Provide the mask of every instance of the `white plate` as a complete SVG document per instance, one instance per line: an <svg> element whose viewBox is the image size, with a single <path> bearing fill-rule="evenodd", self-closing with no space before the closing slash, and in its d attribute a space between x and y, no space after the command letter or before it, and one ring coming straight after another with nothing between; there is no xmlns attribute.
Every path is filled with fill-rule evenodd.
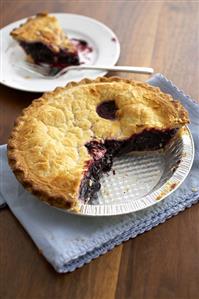
<svg viewBox="0 0 199 299"><path fill-rule="evenodd" d="M89 78L95 78L99 76L103 76L108 72L100 71L87 70L75 71L71 71L64 75L64 76L54 80L43 79L23 70L18 70L14 65L19 61L25 60L26 55L19 45L14 41L10 35L11 30L17 27L26 21L26 19L22 19L7 26L0 30L1 41L0 45L1 59L1 63L0 82L5 85L16 89L34 92L42 92L54 90L58 86L65 86L70 81L78 81L86 77ZM63 29L69 37L74 38L82 39L88 42L88 44L92 47L93 51L87 56L87 64L95 64L111 66L115 65L120 55L120 44L115 34L106 26L98 21L81 15L60 13L52 13L59 21Z"/></svg>

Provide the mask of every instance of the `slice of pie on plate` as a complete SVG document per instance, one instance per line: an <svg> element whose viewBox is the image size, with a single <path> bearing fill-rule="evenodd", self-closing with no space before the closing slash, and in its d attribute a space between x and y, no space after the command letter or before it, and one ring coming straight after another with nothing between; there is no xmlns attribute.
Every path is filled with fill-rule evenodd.
<svg viewBox="0 0 199 299"><path fill-rule="evenodd" d="M180 102L174 100L171 96L160 91L160 90L145 83L119 78L99 78L95 80L86 79L77 83L73 82L62 88L57 88L52 92L46 93L40 98L34 101L22 114L17 120L8 142L8 155L9 163L18 180L30 191L44 201L54 206L66 209L77 209L80 201L87 201L95 196L100 187L100 176L111 169L113 158L131 151L139 151L156 150L164 147L178 131L182 127L189 122L188 113Z"/></svg>
<svg viewBox="0 0 199 299"><path fill-rule="evenodd" d="M67 37L61 27L57 19L53 16L46 13L40 13L33 17L27 19L27 21L18 28L12 30L11 35L20 45L24 50L28 56L29 60L30 60L36 64L47 64L54 67L62 68L71 65L78 65L80 64L77 50L73 43Z"/></svg>

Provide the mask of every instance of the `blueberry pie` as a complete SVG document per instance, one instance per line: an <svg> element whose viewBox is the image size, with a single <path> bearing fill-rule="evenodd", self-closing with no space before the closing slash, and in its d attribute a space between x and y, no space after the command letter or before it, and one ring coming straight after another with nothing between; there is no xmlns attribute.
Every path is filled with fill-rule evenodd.
<svg viewBox="0 0 199 299"><path fill-rule="evenodd" d="M111 168L114 157L133 151L157 150L164 147L182 126L189 122L188 114L184 107L169 95L162 92L158 89L147 84L120 78L99 78L95 80L85 79L78 83L73 82L62 88L57 88L52 92L46 93L40 98L34 101L22 114L17 120L8 143L8 155L9 163L19 181L31 192L52 205L67 209L78 209L78 202L91 200L100 188L100 178L104 172L108 172Z"/></svg>
<svg viewBox="0 0 199 299"><path fill-rule="evenodd" d="M11 35L17 41L27 54L29 59L36 64L47 64L53 67L63 68L63 67L71 65L79 65L79 59L76 47L74 45L68 38L60 26L58 20L53 16L49 15L45 13L40 13L34 17L30 18L23 24L18 28L12 30Z"/></svg>

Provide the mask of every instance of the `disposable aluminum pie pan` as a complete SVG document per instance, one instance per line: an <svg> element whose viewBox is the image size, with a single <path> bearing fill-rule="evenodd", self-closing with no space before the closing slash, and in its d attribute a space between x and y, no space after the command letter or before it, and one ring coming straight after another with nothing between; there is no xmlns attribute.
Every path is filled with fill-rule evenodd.
<svg viewBox="0 0 199 299"><path fill-rule="evenodd" d="M191 133L187 126L181 129L165 148L166 149L160 151L140 152L133 152L115 159L113 165L112 170L108 173L103 175L100 181L101 185L101 188L96 199L88 202L89 203L80 202L80 210L77 212L71 212L79 215L96 216L109 216L125 214L141 210L156 204L165 198L177 189L187 176L192 166L194 155L194 145Z"/></svg>

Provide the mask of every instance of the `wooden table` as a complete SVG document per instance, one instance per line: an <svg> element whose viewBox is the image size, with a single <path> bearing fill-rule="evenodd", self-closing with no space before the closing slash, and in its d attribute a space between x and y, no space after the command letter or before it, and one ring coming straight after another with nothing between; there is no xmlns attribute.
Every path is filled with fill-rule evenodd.
<svg viewBox="0 0 199 299"><path fill-rule="evenodd" d="M5 299L38 299L42 298L105 299L125 299L130 298L139 299L143 298L152 299L195 299L199 297L199 205L196 205L149 232L129 241L72 273L63 275L57 274L41 255L25 231L8 209L0 211L0 298ZM188 94L197 99L199 92L198 86L199 80L199 3L195 1L145 1L83 1L16 1L1 0L1 27L19 19L36 13L40 11L76 13L86 15L95 18L109 26L115 31L121 43L121 53L119 64L147 66L153 66L156 72L161 72L174 82ZM0 85L0 111L1 115L0 130L0 140L1 144L5 143L13 124L15 117L39 95L19 91ZM148 76L128 75L132 78L145 80Z"/></svg>

